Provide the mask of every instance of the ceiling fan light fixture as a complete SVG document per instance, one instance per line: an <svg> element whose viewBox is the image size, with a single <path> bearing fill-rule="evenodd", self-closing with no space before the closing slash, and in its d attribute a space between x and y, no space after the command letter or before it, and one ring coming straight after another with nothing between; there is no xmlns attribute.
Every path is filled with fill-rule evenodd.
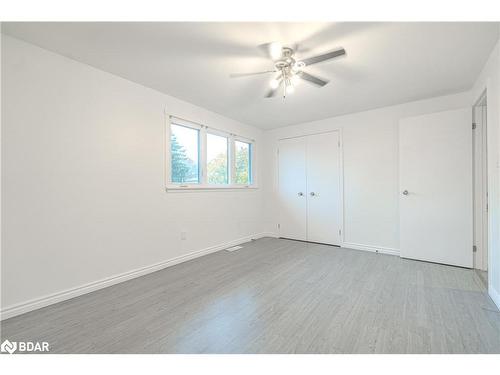
<svg viewBox="0 0 500 375"><path fill-rule="evenodd" d="M338 57L346 55L345 49L341 48L323 54L310 57L302 60L298 60L295 53L296 47L285 46L279 42L272 42L259 45L258 48L265 52L268 58L272 60L275 69L252 73L230 74L230 78L243 77L264 74L273 73L275 78L269 82L270 88L265 96L267 98L271 98L276 96L278 92L282 92L284 98L289 94L293 93L297 84L303 80L308 82L318 87L324 87L329 82L305 71L311 65L334 59Z"/></svg>
<svg viewBox="0 0 500 375"><path fill-rule="evenodd" d="M292 71L297 72L301 71L305 66L305 63L301 61L298 61L294 63L292 67Z"/></svg>

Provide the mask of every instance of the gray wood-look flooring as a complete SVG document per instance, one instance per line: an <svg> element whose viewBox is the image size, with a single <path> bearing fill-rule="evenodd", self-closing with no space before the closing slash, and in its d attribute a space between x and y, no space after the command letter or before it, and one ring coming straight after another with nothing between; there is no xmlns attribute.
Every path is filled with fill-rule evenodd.
<svg viewBox="0 0 500 375"><path fill-rule="evenodd" d="M221 251L98 291L13 318L2 322L2 338L14 341L49 341L52 353L500 353L500 314L489 297L477 273L471 270L403 259L398 257L280 239L265 238L245 244L243 249L233 252Z"/></svg>

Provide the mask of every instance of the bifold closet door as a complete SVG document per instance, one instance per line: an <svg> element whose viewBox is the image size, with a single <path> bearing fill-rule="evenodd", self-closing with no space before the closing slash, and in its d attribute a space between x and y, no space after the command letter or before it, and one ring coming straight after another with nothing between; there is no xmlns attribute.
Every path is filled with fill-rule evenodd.
<svg viewBox="0 0 500 375"><path fill-rule="evenodd" d="M307 136L307 156L306 160L307 190L307 241L316 242L334 245L340 245L341 212L340 205L340 162L339 131Z"/></svg>
<svg viewBox="0 0 500 375"><path fill-rule="evenodd" d="M306 139L304 137L279 140L279 201L280 213L279 232L281 237L307 241L306 228L307 209L306 192Z"/></svg>
<svg viewBox="0 0 500 375"><path fill-rule="evenodd" d="M340 160L339 133L337 131L282 140L279 141L279 198L280 214L279 231L280 237L335 245L340 245L341 202L340 197Z"/></svg>
<svg viewBox="0 0 500 375"><path fill-rule="evenodd" d="M472 164L472 114L469 108L424 115L400 120L400 135L400 244L402 257L471 268L473 264L473 236L472 201L473 197Z"/></svg>

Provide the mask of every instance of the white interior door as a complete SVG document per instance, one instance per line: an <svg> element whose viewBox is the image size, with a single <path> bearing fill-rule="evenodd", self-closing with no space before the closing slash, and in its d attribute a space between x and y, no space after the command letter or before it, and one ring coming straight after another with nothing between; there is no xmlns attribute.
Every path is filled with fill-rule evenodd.
<svg viewBox="0 0 500 375"><path fill-rule="evenodd" d="M307 241L306 228L307 202L306 199L306 139L302 137L282 140L279 141L279 198L280 214L279 231L281 237Z"/></svg>
<svg viewBox="0 0 500 375"><path fill-rule="evenodd" d="M488 229L487 190L487 117L486 96L480 102L473 107L473 114L476 127L473 133L474 157L474 244L476 247L476 252L474 252L474 268L480 269L486 271L488 262L487 260L488 252Z"/></svg>
<svg viewBox="0 0 500 375"><path fill-rule="evenodd" d="M404 119L400 121L400 244L402 257L466 267L473 267L472 174L472 148L471 109L459 109Z"/></svg>
<svg viewBox="0 0 500 375"><path fill-rule="evenodd" d="M340 245L340 225L341 221L340 198L340 176L339 133L337 131L322 134L312 135L307 137L307 227L307 240L313 242L317 242L335 245Z"/></svg>

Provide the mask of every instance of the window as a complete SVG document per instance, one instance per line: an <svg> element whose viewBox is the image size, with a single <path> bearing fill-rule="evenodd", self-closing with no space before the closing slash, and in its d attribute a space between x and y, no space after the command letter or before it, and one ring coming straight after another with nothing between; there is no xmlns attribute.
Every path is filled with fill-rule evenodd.
<svg viewBox="0 0 500 375"><path fill-rule="evenodd" d="M255 187L253 162L254 154L254 141L174 117L170 117L170 129L168 161L167 185L168 189L214 189Z"/></svg>
<svg viewBox="0 0 500 375"><path fill-rule="evenodd" d="M199 183L200 178L199 157L199 130L179 125L173 124L171 126L170 150L171 160L171 179L172 183Z"/></svg>
<svg viewBox="0 0 500 375"><path fill-rule="evenodd" d="M235 141L235 184L240 184L247 185L251 184L251 144L249 143L239 141Z"/></svg>
<svg viewBox="0 0 500 375"><path fill-rule="evenodd" d="M208 184L228 184L229 180L228 165L228 138L226 137L208 133L207 136L207 180Z"/></svg>

